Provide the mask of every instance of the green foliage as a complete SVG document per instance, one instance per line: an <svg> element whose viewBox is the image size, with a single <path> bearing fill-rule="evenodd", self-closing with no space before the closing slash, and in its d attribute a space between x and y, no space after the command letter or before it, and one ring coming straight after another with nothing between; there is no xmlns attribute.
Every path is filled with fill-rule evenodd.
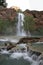
<svg viewBox="0 0 43 65"><path fill-rule="evenodd" d="M9 27L9 22L6 20L7 21L0 19L0 33L2 33L3 35L3 32L7 29L5 28Z"/></svg>
<svg viewBox="0 0 43 65"><path fill-rule="evenodd" d="M37 28L37 31L39 35L43 35L43 26L39 26L41 27Z"/></svg>
<svg viewBox="0 0 43 65"><path fill-rule="evenodd" d="M35 30L35 23L32 16L25 15L25 16L24 20L25 18L24 24L24 29L26 32L30 31L31 32Z"/></svg>
<svg viewBox="0 0 43 65"><path fill-rule="evenodd" d="M22 10L20 9L18 9L17 12L20 13L21 12L22 14Z"/></svg>
<svg viewBox="0 0 43 65"><path fill-rule="evenodd" d="M0 4L4 3L4 0L0 0Z"/></svg>
<svg viewBox="0 0 43 65"><path fill-rule="evenodd" d="M11 21L10 19L9 22L10 20L10 25L11 27L16 26L17 20L16 16L14 19L14 20Z"/></svg>
<svg viewBox="0 0 43 65"><path fill-rule="evenodd" d="M10 34L10 31L12 33L13 32L17 22L17 20L15 18L13 21L5 20L0 19L0 34Z"/></svg>

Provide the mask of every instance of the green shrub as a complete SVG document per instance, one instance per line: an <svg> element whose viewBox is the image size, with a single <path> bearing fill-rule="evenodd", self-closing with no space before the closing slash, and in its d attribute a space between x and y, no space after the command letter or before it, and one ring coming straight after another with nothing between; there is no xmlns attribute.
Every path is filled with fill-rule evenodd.
<svg viewBox="0 0 43 65"><path fill-rule="evenodd" d="M28 31L33 32L35 29L35 21L34 21L32 16L30 16L26 15L24 19L24 29L28 34Z"/></svg>
<svg viewBox="0 0 43 65"><path fill-rule="evenodd" d="M41 27L37 28L37 31L39 35L43 35L43 26L39 26Z"/></svg>
<svg viewBox="0 0 43 65"><path fill-rule="evenodd" d="M9 34L14 32L15 30L16 25L17 21L15 18L13 21L5 20L0 19L0 34Z"/></svg>

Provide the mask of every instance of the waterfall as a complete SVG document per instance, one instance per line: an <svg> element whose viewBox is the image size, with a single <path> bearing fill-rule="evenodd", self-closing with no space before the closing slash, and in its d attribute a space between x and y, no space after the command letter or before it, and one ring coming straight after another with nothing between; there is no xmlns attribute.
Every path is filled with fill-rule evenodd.
<svg viewBox="0 0 43 65"><path fill-rule="evenodd" d="M31 37L31 35L29 31L28 30L28 35L25 30L24 32L23 21L24 23L24 17L25 17L23 13L18 13L18 18L17 29L17 36L25 36L29 35L27 36Z"/></svg>
<svg viewBox="0 0 43 65"><path fill-rule="evenodd" d="M22 13L18 13L18 19L17 30L17 35L20 36L26 36L26 34L23 28L24 16L24 14Z"/></svg>

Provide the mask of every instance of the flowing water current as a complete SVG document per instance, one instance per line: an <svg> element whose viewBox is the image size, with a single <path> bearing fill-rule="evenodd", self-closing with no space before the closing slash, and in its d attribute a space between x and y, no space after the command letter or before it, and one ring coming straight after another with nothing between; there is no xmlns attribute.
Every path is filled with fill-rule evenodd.
<svg viewBox="0 0 43 65"><path fill-rule="evenodd" d="M0 55L0 65L27 65L25 64L30 65L43 65L43 60L38 60L38 58L35 60L33 60L33 58L34 57L36 58L37 56L32 55L34 56L33 57L31 56L31 57L27 54L29 53L25 53L19 52L9 53L8 51L4 50Z"/></svg>
<svg viewBox="0 0 43 65"><path fill-rule="evenodd" d="M32 51L31 53L29 49L27 52L27 49L26 44L23 44L23 43L16 46L20 48L20 49L16 49L16 52L14 48L13 52L10 52L10 50L8 51L5 49L1 49L0 54L0 65L43 65L43 59L39 56L35 55L37 54L32 54ZM25 48L25 50L24 51L20 50L21 48ZM2 39L1 40L2 42ZM3 41L4 41L4 40L3 39ZM13 41L14 43L14 40Z"/></svg>

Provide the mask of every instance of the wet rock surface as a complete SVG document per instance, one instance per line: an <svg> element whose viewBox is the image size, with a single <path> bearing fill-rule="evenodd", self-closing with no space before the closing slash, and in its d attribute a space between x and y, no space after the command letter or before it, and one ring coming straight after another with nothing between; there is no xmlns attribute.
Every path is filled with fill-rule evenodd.
<svg viewBox="0 0 43 65"><path fill-rule="evenodd" d="M43 42L43 37L25 37L21 38L17 44L23 43L27 43L30 42L31 43L38 42L40 42L38 41Z"/></svg>

